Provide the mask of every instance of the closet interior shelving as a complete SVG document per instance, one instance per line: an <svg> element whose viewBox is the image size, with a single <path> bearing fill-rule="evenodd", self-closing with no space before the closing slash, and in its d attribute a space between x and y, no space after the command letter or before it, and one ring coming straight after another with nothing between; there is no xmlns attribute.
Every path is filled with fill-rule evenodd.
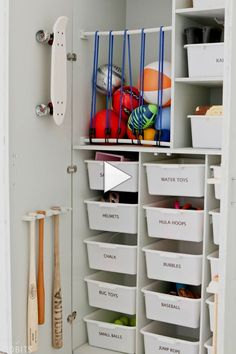
<svg viewBox="0 0 236 354"><path fill-rule="evenodd" d="M100 151L115 153L129 154L138 164L139 181L138 186L138 218L137 241L137 272L136 279L137 283L136 310L137 321L136 330L136 354L144 354L144 343L143 336L139 331L152 321L146 318L144 295L141 290L154 281L147 278L147 273L145 261L145 255L142 249L156 241L148 236L146 217L143 206L159 200L159 196L151 196L148 191L146 168L144 164L148 162L156 162L172 158L198 158L204 161L205 170L204 203L204 234L202 246L202 256L201 309L200 327L198 333L200 346L199 353L206 354L205 344L212 335L210 328L208 307L206 301L209 296L207 289L211 281L209 260L207 258L211 253L217 250L217 246L213 243L213 232L209 212L220 207L220 203L214 196L214 185L208 183L212 175L211 165L221 165L221 150L209 149L192 149L190 122L187 116L193 113L197 105L223 104L223 89L224 77L220 78L205 77L194 79L188 77L186 49L184 47L183 32L186 27L197 25L212 25L215 18L224 18L225 9L221 8L199 10L191 7L191 1L177 0L171 5L168 13L172 13L172 19L166 14L164 25L172 26L172 34L167 36L167 57L172 63L172 92L171 137L170 148L164 148L152 146L126 145L100 145L83 143L87 132L82 118L85 114L85 105L81 104L80 115L78 121L79 141L77 135L74 139L73 160L79 167L74 179L73 192L75 196L73 208L74 212L74 246L73 267L80 269L75 280L76 285L73 296L78 308L78 315L76 329L74 327L74 338L79 333L79 342L76 338L79 354L111 354L115 351L99 349L86 344L87 338L86 326L83 318L97 309L89 307L87 286L83 278L96 272L88 267L87 250L84 240L101 233L89 229L86 205L84 201L99 194L99 192L90 190L88 182L87 161L95 159L95 152ZM92 53L92 38L80 40L80 44L86 53ZM89 98L89 74L83 73L83 78L87 79L87 85L84 90ZM76 248L81 250L80 257L76 257ZM80 217L80 222L76 222L76 212ZM82 65L86 57L81 54ZM127 24L128 29L130 23L128 19ZM136 24L131 23L134 29ZM102 53L103 59L106 52Z"/></svg>

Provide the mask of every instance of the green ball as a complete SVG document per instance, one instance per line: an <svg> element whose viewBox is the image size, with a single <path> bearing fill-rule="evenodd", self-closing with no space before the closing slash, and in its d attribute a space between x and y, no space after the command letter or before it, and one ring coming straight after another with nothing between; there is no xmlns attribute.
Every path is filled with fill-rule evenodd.
<svg viewBox="0 0 236 354"><path fill-rule="evenodd" d="M122 320L122 323L126 326L130 325L129 324L129 318L125 316L122 316L120 319L121 322Z"/></svg>
<svg viewBox="0 0 236 354"><path fill-rule="evenodd" d="M157 106L152 104L148 104L150 105L144 105L137 108L132 112L129 118L128 123L128 128L133 131L133 130L142 129L146 129L154 125L158 110Z"/></svg>
<svg viewBox="0 0 236 354"><path fill-rule="evenodd" d="M136 325L136 316L132 317L130 319L130 325L131 327L135 327Z"/></svg>
<svg viewBox="0 0 236 354"><path fill-rule="evenodd" d="M118 325L122 325L123 327L123 322L119 319L118 319L114 321L114 324Z"/></svg>

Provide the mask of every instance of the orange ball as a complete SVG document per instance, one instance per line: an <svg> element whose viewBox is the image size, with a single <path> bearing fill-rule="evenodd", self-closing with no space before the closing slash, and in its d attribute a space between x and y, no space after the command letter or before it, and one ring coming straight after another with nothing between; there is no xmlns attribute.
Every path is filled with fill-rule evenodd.
<svg viewBox="0 0 236 354"><path fill-rule="evenodd" d="M144 132L144 140L150 141L154 141L155 140L156 130L153 128L147 128L149 129L145 129Z"/></svg>

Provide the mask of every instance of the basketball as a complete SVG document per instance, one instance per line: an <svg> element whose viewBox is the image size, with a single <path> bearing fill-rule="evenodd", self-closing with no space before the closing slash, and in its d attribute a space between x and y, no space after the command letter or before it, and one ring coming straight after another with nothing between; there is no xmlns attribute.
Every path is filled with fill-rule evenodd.
<svg viewBox="0 0 236 354"><path fill-rule="evenodd" d="M95 138L106 138L105 130L107 127L107 112L108 110L109 117L109 128L111 129L111 133L108 138L122 138L125 136L126 132L126 125L124 121L122 119L120 125L121 131L118 137L119 118L117 114L111 110L109 110L104 109L96 114L93 118L92 125L95 129Z"/></svg>
<svg viewBox="0 0 236 354"><path fill-rule="evenodd" d="M162 119L160 123L160 119L156 118L155 124L155 128L156 130L165 129L170 130L171 112L171 108L169 107L165 107L167 108L163 108L162 113Z"/></svg>
<svg viewBox="0 0 236 354"><path fill-rule="evenodd" d="M162 119L160 123L160 119L156 118L155 124L155 128L156 130L160 130L161 128L161 134L160 141L167 142L171 141L170 140L170 133L171 115L171 108L169 107L165 107L167 108L163 108L162 113Z"/></svg>
<svg viewBox="0 0 236 354"><path fill-rule="evenodd" d="M157 104L158 96L158 70L159 62L157 61L147 65L144 69L144 90L143 94L144 100L148 103L153 104ZM163 78L163 106L170 106L171 102L171 66L170 62L164 61Z"/></svg>
<svg viewBox="0 0 236 354"><path fill-rule="evenodd" d="M139 106L139 102L140 94L138 89L134 87L131 88L130 86L124 86L123 88L122 101L121 98L121 88L115 91L114 95L113 96L113 109L119 116L120 112L120 102L122 107L121 113L122 119L123 119L127 121L129 117L132 112L132 108L135 109Z"/></svg>
<svg viewBox="0 0 236 354"><path fill-rule="evenodd" d="M97 86L96 84L97 91L104 95L107 95L108 93L107 89L108 87L108 65L106 64L104 65L103 65L98 68L97 77ZM112 93L121 86L122 80L122 72L121 68L115 65L113 65L112 68Z"/></svg>
<svg viewBox="0 0 236 354"><path fill-rule="evenodd" d="M153 126L155 121L158 110L156 105L155 105L149 104L151 105L144 105L137 108L133 111L129 118L128 122L128 126L131 131L135 129L145 129L150 127Z"/></svg>

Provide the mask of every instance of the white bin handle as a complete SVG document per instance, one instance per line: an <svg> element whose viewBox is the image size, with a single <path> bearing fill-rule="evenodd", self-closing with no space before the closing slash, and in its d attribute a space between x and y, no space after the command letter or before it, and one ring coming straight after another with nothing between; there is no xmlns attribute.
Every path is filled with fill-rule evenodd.
<svg viewBox="0 0 236 354"><path fill-rule="evenodd" d="M117 249L117 245L113 245L111 244L107 245L109 244L103 245L104 244L99 244L99 248L104 249Z"/></svg>
<svg viewBox="0 0 236 354"><path fill-rule="evenodd" d="M98 328L105 329L110 329L114 330L117 329L117 325L115 325L107 323L108 324L101 325L103 324L98 324Z"/></svg>
<svg viewBox="0 0 236 354"><path fill-rule="evenodd" d="M207 180L207 183L210 184L221 184L221 180L219 179L213 178L211 178Z"/></svg>
<svg viewBox="0 0 236 354"><path fill-rule="evenodd" d="M100 283L98 284L99 288L114 290L116 290L118 287L115 285L104 283Z"/></svg>
<svg viewBox="0 0 236 354"><path fill-rule="evenodd" d="M160 340L160 342L171 344L175 344L175 345L179 344L176 340L165 337L163 337L159 336Z"/></svg>
<svg viewBox="0 0 236 354"><path fill-rule="evenodd" d="M159 165L160 168L165 169L175 169L179 168L184 169L187 167L185 165L177 164L168 164L164 165Z"/></svg>
<svg viewBox="0 0 236 354"><path fill-rule="evenodd" d="M167 299L167 294L165 295L166 294L161 295L163 294L158 294L158 297L163 300L169 303L173 302L177 303L175 302L179 302L181 301L177 296L175 297L176 296L171 297L171 299L168 297Z"/></svg>
<svg viewBox="0 0 236 354"><path fill-rule="evenodd" d="M173 253L159 253L161 258L167 258L178 259L182 259L183 257L182 255Z"/></svg>
<svg viewBox="0 0 236 354"><path fill-rule="evenodd" d="M102 207L105 208L118 208L119 204L115 203L101 202L100 204L99 202L99 207L102 208Z"/></svg>
<svg viewBox="0 0 236 354"><path fill-rule="evenodd" d="M176 209L170 208L165 210L164 208L162 209L157 210L162 214L184 214L186 211L186 209Z"/></svg>

